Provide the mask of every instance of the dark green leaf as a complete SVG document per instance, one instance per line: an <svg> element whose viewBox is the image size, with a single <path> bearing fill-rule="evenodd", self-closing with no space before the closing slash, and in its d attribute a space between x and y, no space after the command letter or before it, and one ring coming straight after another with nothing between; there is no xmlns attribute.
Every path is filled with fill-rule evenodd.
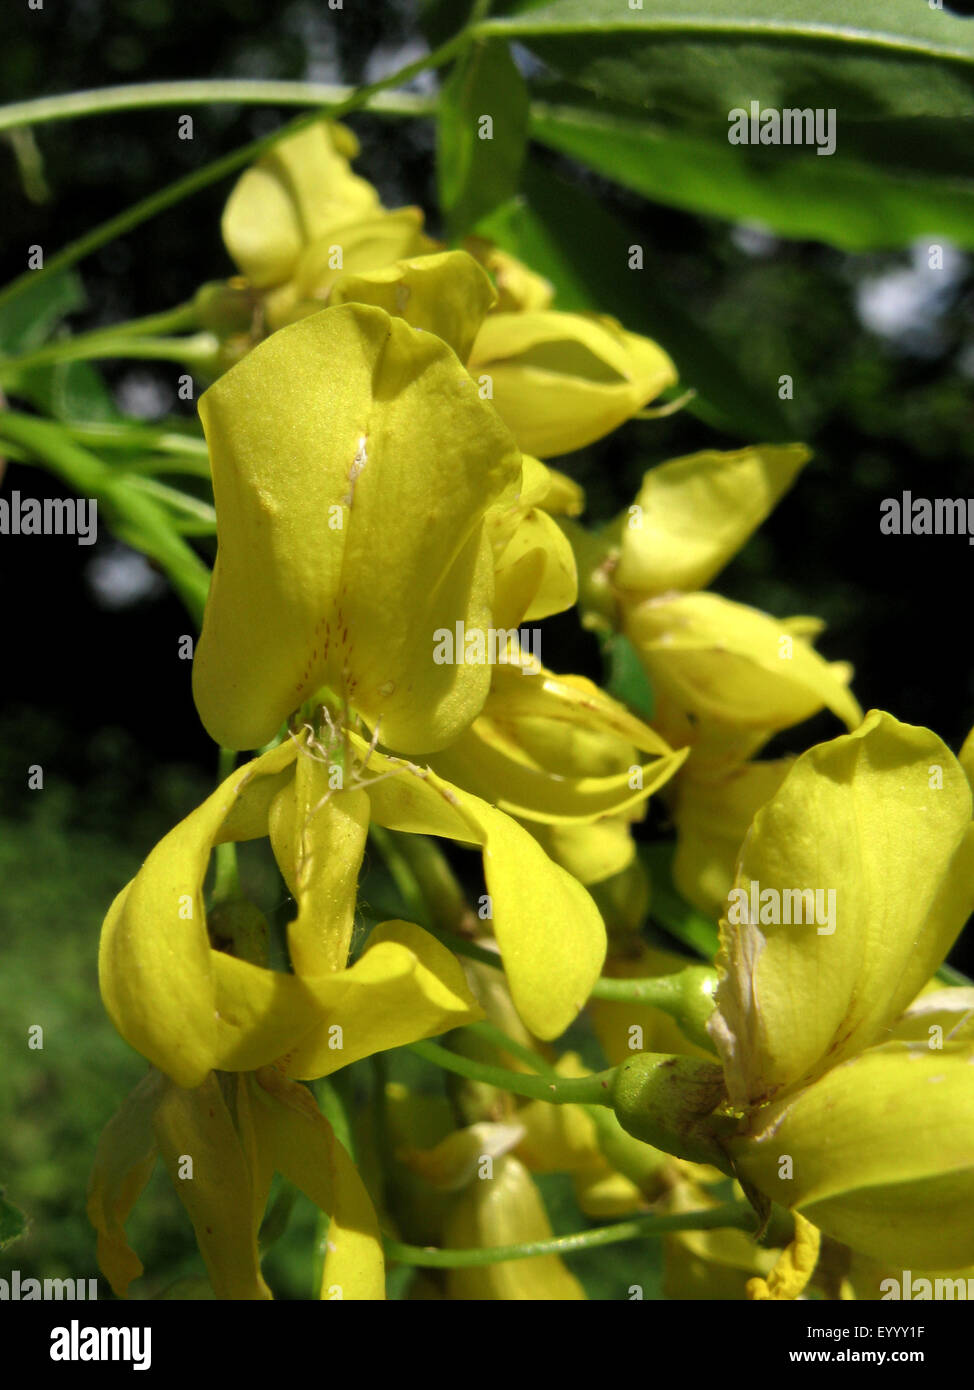
<svg viewBox="0 0 974 1390"><path fill-rule="evenodd" d="M940 170L931 154L948 150L958 133L955 123L916 119L897 134L886 127L889 150L885 161L872 161L864 139L857 140L857 153L838 148L835 156L818 158L813 151L730 145L723 133L678 133L636 114L593 104L570 107L535 105L532 111L532 137L650 199L695 212L760 223L780 236L821 240L851 251L900 246L924 235L940 235L962 246L974 247L974 170L965 178L956 167ZM974 128L964 138L974 142Z"/></svg>
<svg viewBox="0 0 974 1390"><path fill-rule="evenodd" d="M517 16L491 21L484 30L524 43L556 71L588 89L634 105L673 113L694 123L725 123L728 110L756 98L767 106L836 106L842 120L922 116L974 118L974 23L909 0L782 0L649 0L636 11L620 0L557 0Z"/></svg>
<svg viewBox="0 0 974 1390"><path fill-rule="evenodd" d="M512 197L517 187L524 155L527 134L528 98L524 82L505 44L489 43L476 45L458 64L442 89L437 134L437 163L440 201L454 238L471 230L485 215Z"/></svg>
<svg viewBox="0 0 974 1390"><path fill-rule="evenodd" d="M781 235L820 239L850 250L897 246L923 235L941 235L974 247L974 22L911 0L867 0L852 7L843 0L671 0L631 11L617 0L558 0L509 19L491 21L489 31L516 37L574 86L572 96L533 109L532 136L646 196L690 210L763 223ZM736 108L748 110L753 100L762 109L835 110L835 153L821 156L809 146L729 144L729 114Z"/></svg>

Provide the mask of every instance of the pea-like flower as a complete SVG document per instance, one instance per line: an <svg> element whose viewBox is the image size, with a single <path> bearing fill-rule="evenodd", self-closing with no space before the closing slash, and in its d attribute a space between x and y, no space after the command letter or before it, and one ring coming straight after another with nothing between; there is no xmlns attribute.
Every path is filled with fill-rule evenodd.
<svg viewBox="0 0 974 1390"><path fill-rule="evenodd" d="M758 813L742 848L732 900L721 926L720 985L710 1031L721 1054L730 1105L743 1116L741 1131L726 1143L738 1173L769 1198L802 1214L825 1234L874 1260L922 1269L969 1265L974 1258L974 1050L961 999L925 1003L924 988L956 939L974 904L974 846L970 788L956 759L936 735L874 711L854 733L817 747L799 757L779 789ZM834 913L795 912L795 903L833 894Z"/></svg>

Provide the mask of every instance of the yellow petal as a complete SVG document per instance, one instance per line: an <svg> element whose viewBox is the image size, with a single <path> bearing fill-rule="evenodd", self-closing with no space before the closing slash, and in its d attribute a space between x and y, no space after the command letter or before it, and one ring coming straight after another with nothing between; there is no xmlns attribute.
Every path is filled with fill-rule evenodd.
<svg viewBox="0 0 974 1390"><path fill-rule="evenodd" d="M432 1148L426 1150L407 1148L397 1152L397 1159L416 1174L442 1191L457 1191L481 1179L487 1168L484 1159L493 1160L510 1151L524 1135L520 1123L508 1124L483 1121L453 1132Z"/></svg>
<svg viewBox="0 0 974 1390"><path fill-rule="evenodd" d="M764 762L751 762L714 777L695 776L693 760L678 781L673 816L677 831L677 846L673 864L674 881L681 895L708 916L716 920L722 914L727 894L733 885L736 862L743 840L756 812L776 791L791 765L791 758Z"/></svg>
<svg viewBox="0 0 974 1390"><path fill-rule="evenodd" d="M316 1020L284 1054L280 1063L289 1076L308 1079L323 1076L374 1053L438 1035L482 1018L482 1011L470 991L460 965L451 952L418 926L398 920L377 925L362 956L346 971L304 981L317 1003Z"/></svg>
<svg viewBox="0 0 974 1390"><path fill-rule="evenodd" d="M464 248L487 268L494 279L498 294L498 312L547 309L555 294L549 281L532 271L518 259L482 238L471 236L464 240Z"/></svg>
<svg viewBox="0 0 974 1390"><path fill-rule="evenodd" d="M498 628L507 629L565 611L573 606L577 597L577 575L572 547L554 520L542 509L533 509L521 521L495 564L494 624Z"/></svg>
<svg viewBox="0 0 974 1390"><path fill-rule="evenodd" d="M774 797L758 813L743 848L721 935L721 980L711 1032L725 1062L731 1099L740 1105L758 1102L811 1080L881 1037L945 957L974 905L974 834L971 830L971 793L959 764L937 735L873 710L855 733L818 746L799 757ZM934 765L942 770L942 786L932 786ZM809 890L819 895L814 902L797 896Z"/></svg>
<svg viewBox="0 0 974 1390"><path fill-rule="evenodd" d="M331 228L304 248L297 261L288 295L265 303L270 328L275 329L330 302L333 287L346 274L361 275L434 250L437 246L422 230L423 217L420 208L407 207L389 211L382 209L355 217Z"/></svg>
<svg viewBox="0 0 974 1390"><path fill-rule="evenodd" d="M355 302L374 305L402 318L413 327L434 333L451 347L461 362L466 361L480 325L495 302L496 297L488 276L472 257L461 251L448 251L399 261L361 274L345 273L333 286L329 301L331 305Z"/></svg>
<svg viewBox="0 0 974 1390"><path fill-rule="evenodd" d="M803 445L761 445L726 453L710 450L665 463L647 472L633 506L623 516L620 556L613 580L619 588L657 596L669 590L692 590L704 588L740 548L771 511L811 454Z"/></svg>
<svg viewBox="0 0 974 1390"><path fill-rule="evenodd" d="M408 832L442 835L482 848L487 891L491 902L492 922L515 1004L523 1021L534 1035L545 1040L558 1036L580 1011L600 970L605 952L605 928L593 901L581 885L547 857L537 842L510 817L478 798L439 778L434 772L413 768L397 759L377 757L371 765L377 770L400 770L402 774L368 786L374 823Z"/></svg>
<svg viewBox="0 0 974 1390"><path fill-rule="evenodd" d="M288 742L234 772L202 805L167 834L153 849L135 878L116 898L105 920L100 941L99 976L103 1000L114 1025L126 1040L181 1087L199 1086L216 1063L218 1022L212 952L207 933L203 886L212 846L225 836L228 825L236 818L239 827L253 829L257 813L265 805L265 780L273 789L297 753Z"/></svg>
<svg viewBox="0 0 974 1390"><path fill-rule="evenodd" d="M307 1089L268 1067L257 1074L258 1085L253 1088L254 1122L259 1139L273 1157L273 1166L330 1216L321 1292L321 1299L383 1300L385 1296L384 1262L380 1231L372 1202L356 1168Z"/></svg>
<svg viewBox="0 0 974 1390"><path fill-rule="evenodd" d="M436 630L490 626L491 557L483 526L485 510L519 477L519 458L510 436L445 344L372 307L348 304L316 314L268 338L206 392L199 404L211 452L219 526L219 551L194 667L194 694L204 725L224 747L260 747L290 713L325 684L348 699L392 746L413 752L442 746L473 718L486 694L490 673L486 665L438 665L432 659Z"/></svg>
<svg viewBox="0 0 974 1390"><path fill-rule="evenodd" d="M818 1259L821 1240L819 1231L798 1212L795 1212L795 1237L782 1253L766 1278L755 1277L747 1284L747 1295L750 1300L764 1301L769 1300L781 1301L797 1299L804 1291L815 1270Z"/></svg>
<svg viewBox="0 0 974 1390"><path fill-rule="evenodd" d="M217 1299L260 1300L273 1297L260 1272L256 1212L263 1209L267 1193L255 1194L252 1172L216 1075L212 1073L200 1087L188 1091L170 1085L161 1097L155 1111L154 1126L159 1149L181 1201L189 1215Z"/></svg>
<svg viewBox="0 0 974 1390"><path fill-rule="evenodd" d="M356 906L358 877L364 854L369 820L368 798L358 789L339 790L344 770L339 769L337 787L335 767L304 744L294 766L294 776L278 793L269 813L269 830L277 861L299 908L296 918L288 926L289 958L297 976L313 976L343 969L347 962Z"/></svg>
<svg viewBox="0 0 974 1390"><path fill-rule="evenodd" d="M571 452L609 433L676 380L676 371L667 355L651 340L626 332L611 320L552 311L490 314L477 336L468 365L474 379L489 378L495 407L513 431L521 449L540 458Z"/></svg>
<svg viewBox="0 0 974 1390"><path fill-rule="evenodd" d="M672 745L696 744L711 726L721 731L750 731L762 735L798 724L826 706L852 729L860 722L861 712L855 699L827 663L806 641L787 632L776 619L751 608L705 592L644 601L626 610L626 629L651 679L657 698L656 726Z"/></svg>
<svg viewBox="0 0 974 1390"><path fill-rule="evenodd" d="M157 1071L150 1071L129 1095L100 1136L88 1185L87 1214L96 1231L98 1264L118 1298L127 1298L129 1285L142 1274L143 1264L127 1242L124 1223L152 1173L158 1155L152 1123L158 1099L168 1083Z"/></svg>
<svg viewBox="0 0 974 1390"><path fill-rule="evenodd" d="M812 1085L754 1113L750 1135L731 1141L737 1171L772 1199L800 1211L824 1233L875 1260L886 1262L898 1269L955 1268L974 1263L974 1087L971 1083L974 1052L969 1044L932 1050L924 1044L893 1043L872 1049L835 1068Z"/></svg>
<svg viewBox="0 0 974 1390"><path fill-rule="evenodd" d="M635 843L632 837L631 820L625 814L605 817L598 820L555 824L544 824L536 821L526 822L526 826L552 860L560 865L585 886L599 885L631 868L635 862ZM602 905L603 915L611 931L612 925Z"/></svg>
<svg viewBox="0 0 974 1390"><path fill-rule="evenodd" d="M326 233L330 225L379 209L378 195L372 186L351 172L347 159L358 152L357 140L346 128L324 122L310 126L283 140L242 175L231 194L223 214L222 231L228 251L254 286L261 289L284 281L292 274L303 246Z"/></svg>
<svg viewBox="0 0 974 1390"><path fill-rule="evenodd" d="M540 1195L524 1165L510 1154L494 1162L492 1178L475 1181L461 1198L448 1225L444 1241L446 1248L486 1248L550 1239L553 1233ZM583 1300L586 1296L580 1284L556 1255L546 1255L448 1271L447 1280L450 1298L462 1300Z"/></svg>

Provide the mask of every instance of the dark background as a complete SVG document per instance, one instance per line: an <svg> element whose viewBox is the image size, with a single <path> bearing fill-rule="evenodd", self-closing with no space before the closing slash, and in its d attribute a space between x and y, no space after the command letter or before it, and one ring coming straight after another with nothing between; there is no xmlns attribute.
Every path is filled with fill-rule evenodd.
<svg viewBox="0 0 974 1390"><path fill-rule="evenodd" d="M818 244L776 241L645 203L538 150L541 162L597 191L606 207L638 222L652 271L700 326L733 342L739 368L763 380L793 375L796 399L782 407L816 455L795 488L714 587L779 616L809 612L827 619L821 650L853 663L858 700L937 731L956 751L974 721L974 682L969 611L974 552L964 537L886 537L879 532L879 503L886 496L969 497L974 509L974 277L969 259L955 257L941 294L884 336L869 329L856 309L863 287L886 275L911 273L910 252L850 256ZM178 601L164 591L117 610L99 603L90 583L91 565L115 546L104 530L93 549L57 537L4 538L0 558L4 651L0 759L0 946L4 948L4 1056L23 1058L22 1027L36 1019L8 1002L23 997L48 1020L51 1052L43 1075L19 1062L0 1068L0 1111L22 1117L0 1146L0 1174L21 1204L45 1211L19 1261L52 1276L91 1267L79 1201L95 1134L142 1066L113 1036L100 1009L94 972L99 923L109 902L156 840L212 786L216 751L198 723L190 692L190 664L177 658L179 637L193 630ZM0 12L0 90L3 102L126 82L225 76L358 82L400 65L396 50L417 39L416 5L348 1L341 13L309 0L260 5L256 0L46 0L43 12L9 0ZM10 143L0 138L3 282L22 272L30 243L52 253L100 221L190 170L273 128L293 110L193 107L194 140L177 139L178 108L118 114L38 127L46 198L26 196ZM69 319L75 331L160 310L188 299L200 284L232 273L218 227L232 178L157 217L80 265L88 306ZM605 520L631 501L644 469L670 456L744 443L685 412L667 421L629 423L615 437L558 464L587 486L591 520ZM377 185L386 204L420 203L437 234L432 122L359 115L349 121L363 144L358 170ZM108 363L104 376L123 399L152 398L164 414L192 411L174 398L178 367ZM548 665L599 675L597 650L572 616L553 620L545 639ZM149 1254L178 1271L189 1256L163 1234L171 1199L155 1184L143 1222ZM59 485L43 472L11 464L3 487L33 496L62 495ZM825 715L780 741L796 751L840 731ZM26 765L45 767L44 795L26 790ZM58 1019L87 1031L86 1064L69 1027L58 1035ZM974 971L971 940L951 958ZM900 281L907 299L920 281Z"/></svg>

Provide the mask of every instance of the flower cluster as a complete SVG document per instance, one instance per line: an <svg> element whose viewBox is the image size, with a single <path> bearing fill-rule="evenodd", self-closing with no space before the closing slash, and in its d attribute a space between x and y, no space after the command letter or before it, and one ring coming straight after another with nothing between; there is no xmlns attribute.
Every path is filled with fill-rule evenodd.
<svg viewBox="0 0 974 1390"><path fill-rule="evenodd" d="M329 1218L320 1297L384 1298L385 1254L403 1240L459 1253L442 1274L416 1280L415 1297L584 1298L556 1248L490 1263L476 1252L552 1240L536 1175L569 1173L582 1211L595 1218L704 1216L666 1236L666 1285L675 1296L793 1297L808 1284L869 1295L883 1268L952 1269L974 1264L974 990L930 983L974 906L971 794L965 768L934 734L858 708L849 668L815 652L816 619L775 619L705 588L773 508L810 456L799 443L700 453L652 468L631 508L599 534L582 527L582 490L547 462L615 431L677 381L666 352L608 318L555 310L549 285L512 257L481 239L447 250L427 235L417 208L389 209L350 166L356 141L342 126L318 123L283 141L237 182L222 224L251 318L223 341L224 371L200 400L217 513L218 551L192 674L202 724L223 749L254 754L158 844L107 913L100 948L100 986L112 1022L152 1067L103 1134L88 1195L103 1271L120 1295L142 1271L123 1226L160 1155L192 1222L216 1296L266 1299L260 1228L275 1173L305 1193ZM717 961L703 966L650 945L642 933L650 884L633 830L657 794L676 828L675 885L721 927ZM654 690L654 711L644 718L585 677L548 670L527 626L578 606L587 626L629 642ZM408 1045L459 1074L451 1090L432 1093L375 1069L369 1104L338 1121L305 1085ZM264 838L294 907L280 940L231 874L207 890L210 862ZM369 843L413 886L421 920L377 920L362 943L360 879ZM771 737L827 709L849 732L792 759L757 757ZM483 892L470 908L441 843L470 847L482 858ZM812 915L783 919L774 902L828 890L838 908L829 934ZM574 1025L610 1066L598 1077L562 1036ZM737 1229L708 1229L727 1194L738 1196Z"/></svg>

